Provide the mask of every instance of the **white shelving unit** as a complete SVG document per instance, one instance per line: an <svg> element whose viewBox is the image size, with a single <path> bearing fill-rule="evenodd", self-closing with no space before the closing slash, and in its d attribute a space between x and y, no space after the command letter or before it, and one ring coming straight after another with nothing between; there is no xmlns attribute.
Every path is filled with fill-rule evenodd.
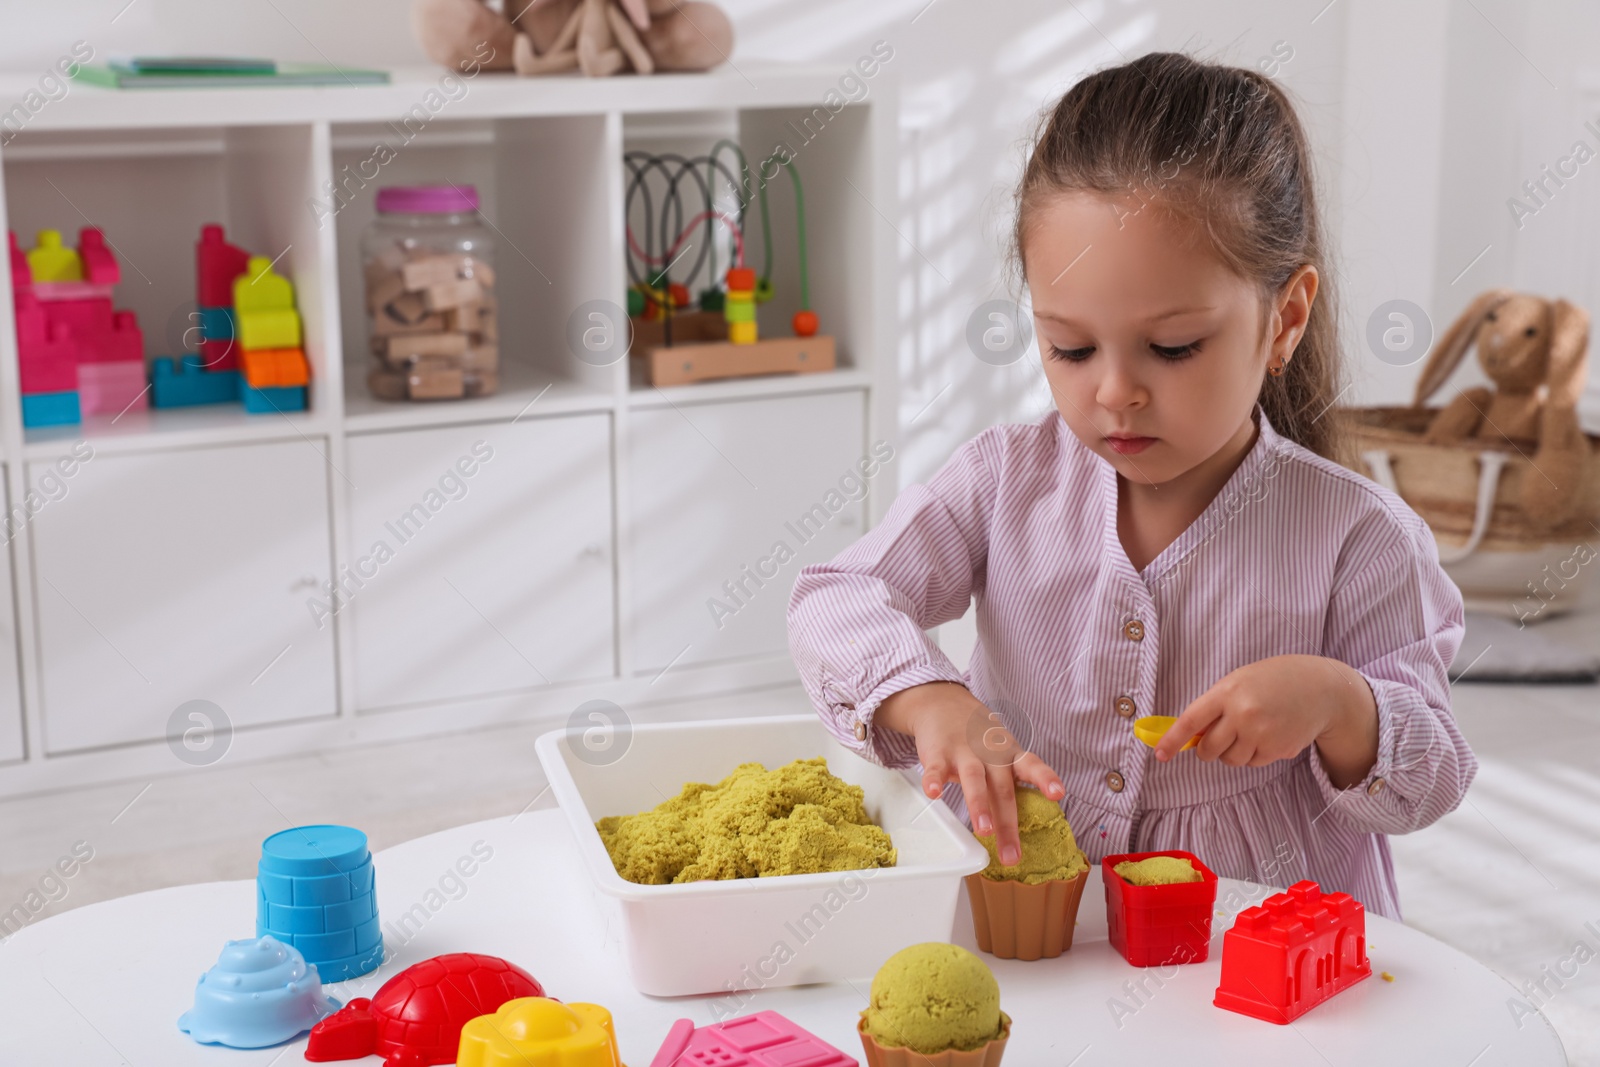
<svg viewBox="0 0 1600 1067"><path fill-rule="evenodd" d="M834 111L839 69L751 66L702 76L522 79L482 73L438 107L441 71L402 71L382 87L114 92L83 86L41 110L0 152L0 213L26 246L37 229L101 225L124 262L115 302L138 312L149 356L177 353L194 305L194 243L203 222L222 222L234 243L272 257L296 285L313 377L307 412L250 416L234 405L91 417L78 427L22 429L11 301L0 301L0 467L9 506L46 501L15 528L0 586L0 733L0 796L183 769L169 742L178 708L195 699L220 707L234 730L226 759L247 759L533 719L562 724L582 702L600 697L627 708L792 681L782 624L788 589L802 564L834 553L880 516L896 482L891 463L869 481L874 492L793 533L880 439L893 442L894 331L895 95L887 73L877 76L866 99ZM837 371L652 389L630 376L627 359L599 367L574 358L565 342L568 316L586 300L624 301L624 151L641 146L701 155L719 135L735 138L754 161L786 142L805 183L813 306L839 347ZM367 395L358 241L380 186L443 178L476 184L500 240L501 392L490 398L433 404L385 404ZM771 184L777 296L761 313L765 332L784 333L797 302L792 197L782 177ZM781 540L796 552L768 580L746 578ZM319 590L337 580L354 592L331 614ZM706 602L715 596L738 608L717 626ZM23 96L25 80L0 78L0 98ZM374 173L373 149L381 139L395 151Z"/></svg>

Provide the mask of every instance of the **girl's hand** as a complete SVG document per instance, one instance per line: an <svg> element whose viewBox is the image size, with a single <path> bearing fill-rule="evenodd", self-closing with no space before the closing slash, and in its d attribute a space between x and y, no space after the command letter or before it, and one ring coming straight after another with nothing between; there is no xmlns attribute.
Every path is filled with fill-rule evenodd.
<svg viewBox="0 0 1600 1067"><path fill-rule="evenodd" d="M986 837L994 833L1001 864L1014 865L1020 858L1020 840L1017 828L1015 781L1032 783L1054 801L1066 794L1059 777L1035 754L1025 751L994 712L978 701L966 687L952 682L933 682L902 690L885 699L874 714L875 723L913 736L924 771L922 783L926 796L938 798L947 782L956 781L961 785L975 832Z"/></svg>
<svg viewBox="0 0 1600 1067"><path fill-rule="evenodd" d="M1246 665L1227 674L1185 709L1155 748L1156 759L1164 762L1173 758L1190 738L1202 733L1195 752L1202 761L1220 760L1230 766L1259 766L1294 757L1315 742L1332 782L1343 788L1364 778L1377 758L1378 725L1375 699L1365 679L1353 668L1337 660L1313 655L1281 655Z"/></svg>

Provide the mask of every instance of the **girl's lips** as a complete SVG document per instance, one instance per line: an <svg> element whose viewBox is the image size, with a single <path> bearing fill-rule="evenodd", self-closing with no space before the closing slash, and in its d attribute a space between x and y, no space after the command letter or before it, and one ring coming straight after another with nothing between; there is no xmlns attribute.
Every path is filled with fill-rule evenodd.
<svg viewBox="0 0 1600 1067"><path fill-rule="evenodd" d="M1143 451L1158 439L1151 437L1120 437L1108 436L1106 440L1112 448L1120 454L1128 455L1137 454Z"/></svg>

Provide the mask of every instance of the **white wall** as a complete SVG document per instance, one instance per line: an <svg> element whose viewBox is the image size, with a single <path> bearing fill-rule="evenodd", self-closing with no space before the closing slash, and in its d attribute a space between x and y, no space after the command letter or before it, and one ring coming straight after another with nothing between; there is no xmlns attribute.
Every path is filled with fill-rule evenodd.
<svg viewBox="0 0 1600 1067"><path fill-rule="evenodd" d="M1579 86L1584 42L1596 40L1600 17L1574 0L1547 0L1532 7L1505 0L1458 5L1428 0L1398 6L1383 0L1286 5L1269 0L1004 0L724 0L738 30L735 65L779 58L850 64L880 38L892 45L903 104L900 233L904 477L922 478L976 431L998 420L1030 417L1047 403L1033 360L998 369L975 360L964 341L965 320L979 303L1014 290L1003 265L1010 192L1037 112L1087 70L1150 50L1185 49L1211 59L1252 66L1281 40L1295 51L1278 76L1300 103L1318 153L1329 223L1342 257L1334 279L1345 307L1345 339L1358 383L1348 401L1404 402L1409 396L1415 369L1386 367L1365 350L1366 316L1381 301L1401 296L1429 309L1437 333L1481 288L1507 284L1594 303L1600 280L1586 250L1600 200L1600 165L1518 231L1504 201L1580 136L1585 104ZM76 40L90 40L99 52L237 53L361 65L411 65L421 62L404 0L73 0L53 4L0 0L0 68L42 69Z"/></svg>

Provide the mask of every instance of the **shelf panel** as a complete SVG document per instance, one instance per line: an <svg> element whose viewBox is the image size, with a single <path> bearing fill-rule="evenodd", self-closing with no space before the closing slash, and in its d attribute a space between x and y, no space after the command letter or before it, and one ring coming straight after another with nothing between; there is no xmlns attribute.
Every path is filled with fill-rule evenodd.
<svg viewBox="0 0 1600 1067"><path fill-rule="evenodd" d="M269 439L325 436L330 432L329 419L319 412L284 414L250 414L240 404L219 404L180 408L137 410L118 415L90 415L79 424L25 429L24 457L28 459L52 459L80 439L86 440L99 452L128 452L159 448L210 446Z"/></svg>
<svg viewBox="0 0 1600 1067"><path fill-rule="evenodd" d="M520 116L602 114L610 111L639 113L749 107L818 106L828 92L838 90L839 66L742 62L738 70L727 68L701 74L652 75L648 92L641 93L638 77L586 78L577 74L524 79L508 72L484 72L470 78L435 67L393 69L389 85L361 86L112 90L74 82L72 94L39 111L28 123L28 131L77 129L260 125L288 123L390 121L419 109L429 118L469 119ZM0 78L0 97L14 101L37 89L36 76L12 74ZM431 112L426 106L428 99L441 101Z"/></svg>
<svg viewBox="0 0 1600 1067"><path fill-rule="evenodd" d="M366 365L347 363L345 368L346 396L345 429L348 434L436 425L499 421L557 413L613 410L615 402L611 393L572 380L555 378L527 364L502 358L499 392L491 396L466 400L426 402L391 402L374 399L366 389Z"/></svg>
<svg viewBox="0 0 1600 1067"><path fill-rule="evenodd" d="M778 375L704 382L662 387L656 387L634 382L627 399L628 408L636 410L707 401L735 400L859 389L866 389L872 384L869 374L859 370L848 369L808 374Z"/></svg>

